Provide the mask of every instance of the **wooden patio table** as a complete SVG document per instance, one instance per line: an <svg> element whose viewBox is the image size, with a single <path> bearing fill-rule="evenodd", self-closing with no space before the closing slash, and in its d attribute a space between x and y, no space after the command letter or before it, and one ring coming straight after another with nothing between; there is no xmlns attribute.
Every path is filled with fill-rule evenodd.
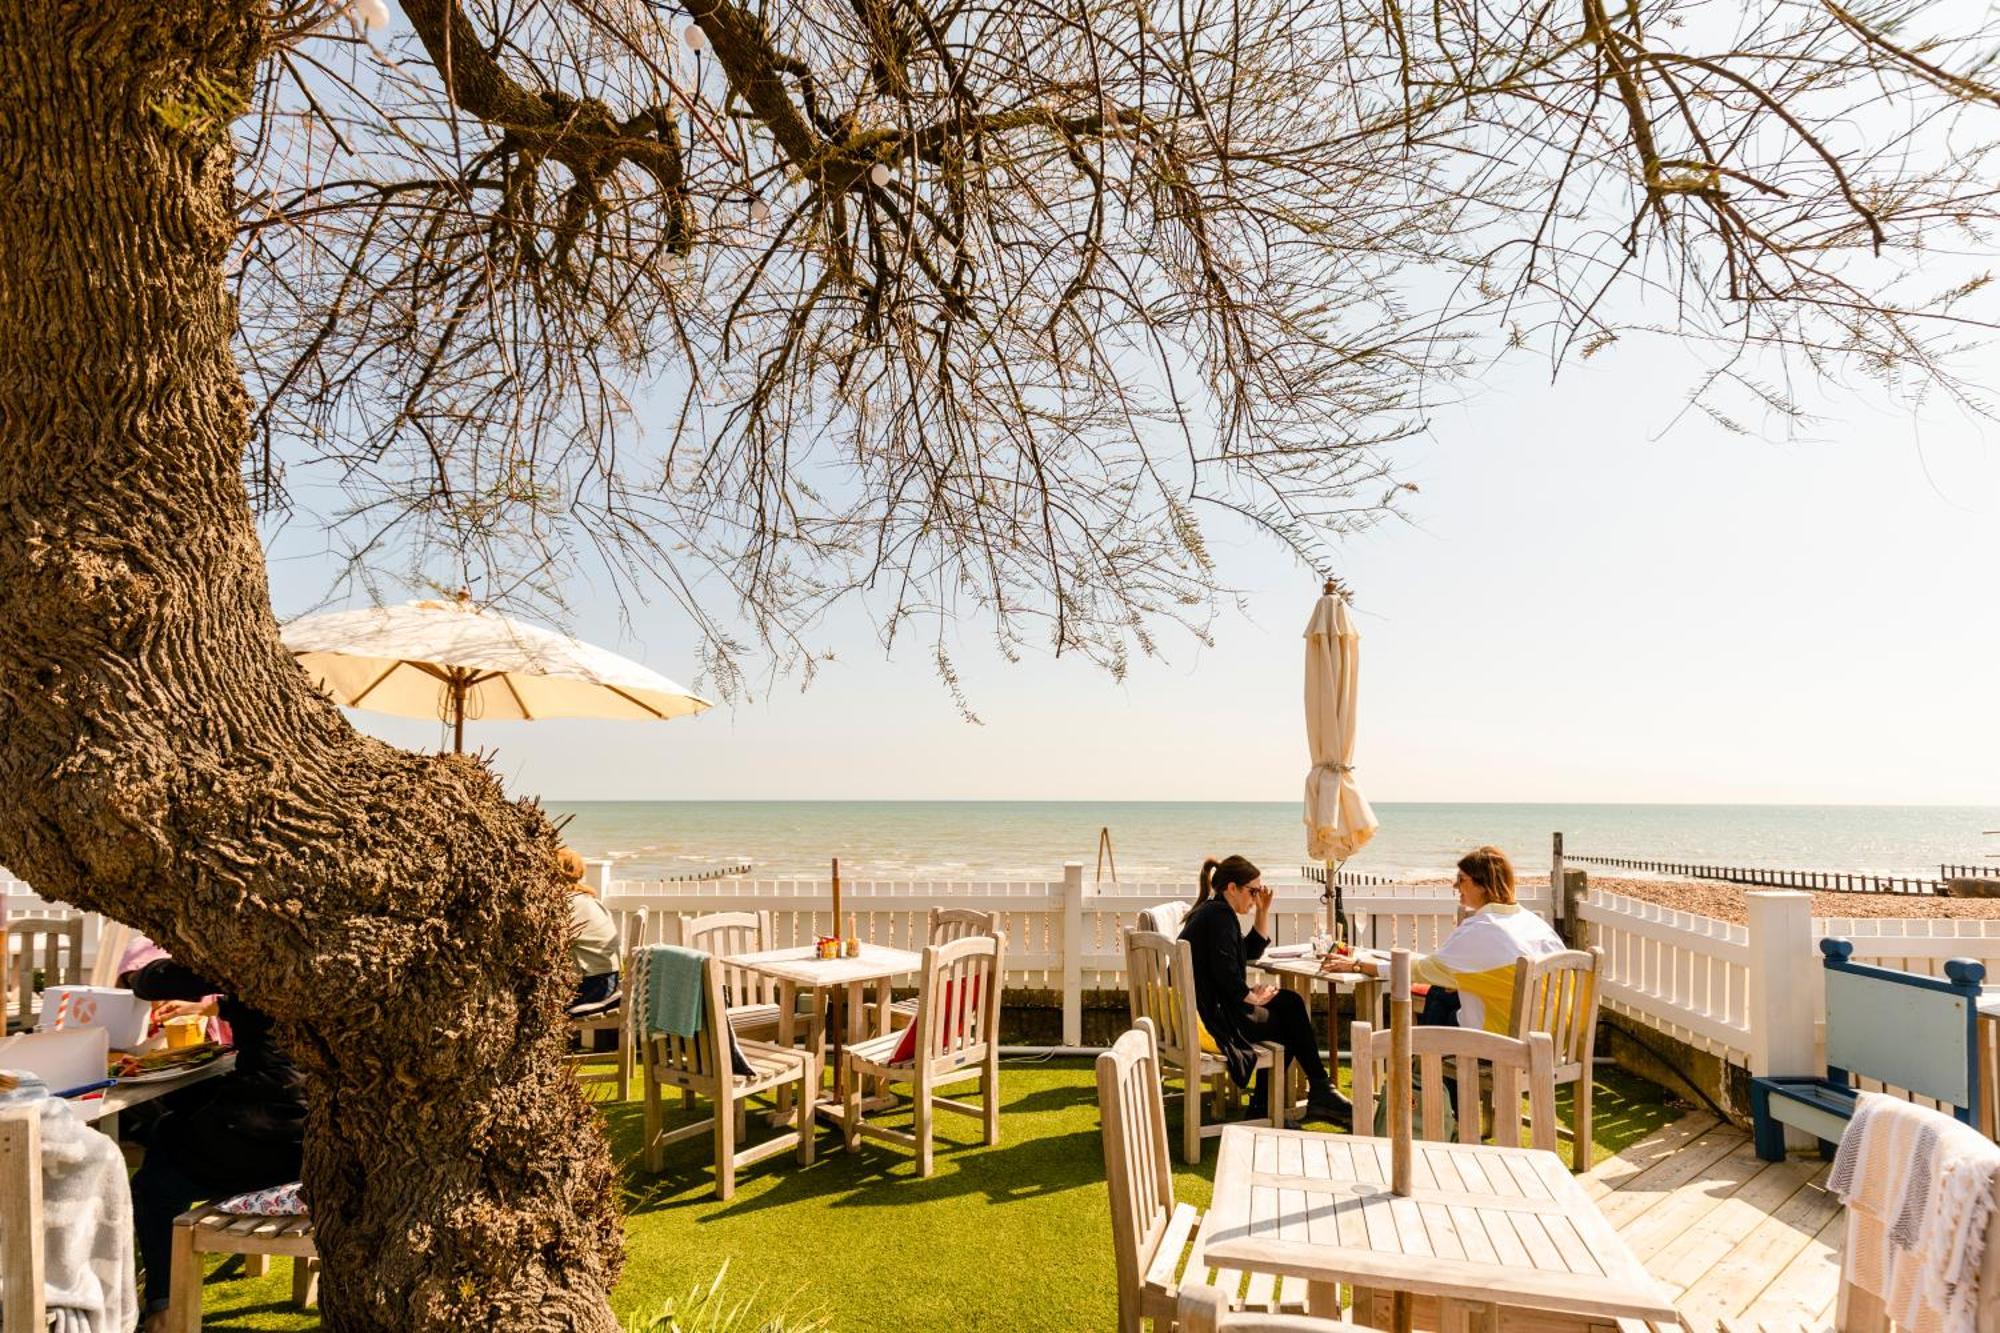
<svg viewBox="0 0 2000 1333"><path fill-rule="evenodd" d="M1397 1198L1391 1188L1391 1140L1231 1125L1222 1134L1211 1206L1201 1224L1197 1250L1211 1266L1305 1278L1312 1313L1336 1314L1338 1284L1440 1298L1457 1304L1463 1327L1497 1327L1500 1307L1549 1312L1548 1327L1585 1329L1626 1319L1679 1322L1674 1306L1555 1153L1518 1148L1443 1142L1416 1142L1410 1196Z"/></svg>
<svg viewBox="0 0 2000 1333"><path fill-rule="evenodd" d="M920 970L922 956L904 950L864 943L858 956L820 960L811 945L734 955L727 962L773 978L779 983L779 1045L790 1047L797 1042L797 994L805 990L814 1000L807 1016L809 1045L820 1067L826 1068L827 1015L831 1006L843 1010L847 1041L865 1036L865 990L872 985L876 992L877 1033L887 1030L892 978ZM832 1068L835 1074L834 1095L820 1100L814 1114L839 1119L845 1077L840 1060L841 1038L837 1030ZM791 1096L788 1088L779 1090L779 1107L773 1118L787 1115Z"/></svg>
<svg viewBox="0 0 2000 1333"><path fill-rule="evenodd" d="M1250 967L1277 977L1280 985L1296 990L1310 1003L1314 983L1325 983L1328 993L1328 1052L1337 1058L1339 1047L1337 1040L1337 1009L1332 1000L1339 991L1352 991L1356 996L1356 1021L1365 1021L1381 1029L1381 999L1386 987L1386 980L1359 972L1323 972L1320 959L1312 956L1273 958L1267 954L1250 963ZM1387 964L1387 956L1372 950L1363 950L1357 956Z"/></svg>

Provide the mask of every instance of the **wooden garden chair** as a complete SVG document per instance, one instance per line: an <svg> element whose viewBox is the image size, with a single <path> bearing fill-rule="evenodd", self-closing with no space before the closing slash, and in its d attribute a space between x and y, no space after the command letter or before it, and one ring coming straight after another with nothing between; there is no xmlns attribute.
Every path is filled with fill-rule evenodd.
<svg viewBox="0 0 2000 1333"><path fill-rule="evenodd" d="M1173 1071L1183 1083L1182 1153L1185 1161L1198 1164L1203 1155L1202 1138L1221 1134L1223 1124L1202 1125L1202 1102L1205 1089L1214 1093L1218 1118L1227 1105L1234 1105L1238 1091L1228 1074L1226 1061L1219 1054L1202 1048L1190 944L1153 932L1133 930L1124 934L1129 1013L1135 1026L1141 1018L1150 1020L1158 1037L1161 1068ZM1256 1068L1271 1070L1269 1100L1273 1116L1282 1116L1286 1085L1286 1063L1283 1047L1275 1042L1259 1046ZM1268 1118L1241 1123L1283 1126L1280 1119Z"/></svg>
<svg viewBox="0 0 2000 1333"><path fill-rule="evenodd" d="M1102 1141L1111 1206L1119 1333L1139 1333L1149 1317L1160 1331L1172 1326L1183 1284L1213 1284L1233 1296L1244 1282L1241 1271L1211 1269L1196 1248L1202 1215L1191 1205L1177 1202L1164 1115L1163 1071L1154 1022L1143 1016L1095 1061ZM1228 1302L1236 1310L1250 1305L1267 1311L1305 1309L1306 1284L1300 1280L1252 1273L1248 1301Z"/></svg>
<svg viewBox="0 0 2000 1333"><path fill-rule="evenodd" d="M37 971L41 974L42 987L83 984L82 950L84 917L35 916L12 917L6 921L8 956L7 993L13 997L13 1020L17 1027L32 1027L38 1008Z"/></svg>
<svg viewBox="0 0 2000 1333"><path fill-rule="evenodd" d="M845 1134L850 1152L863 1136L916 1147L920 1178L933 1174L933 1109L945 1109L982 1120L986 1146L999 1144L999 1027L1004 974L1005 935L996 932L924 948L917 1015L911 1028L893 1031L846 1046L842 1055ZM913 1133L907 1134L865 1121L862 1100L863 1079L886 1084L909 1084L914 1116ZM980 1105L944 1098L936 1090L977 1076L980 1084ZM898 1059L899 1049L909 1031L916 1033L909 1057Z"/></svg>
<svg viewBox="0 0 2000 1333"><path fill-rule="evenodd" d="M724 1202L733 1197L736 1170L794 1148L801 1166L813 1163L819 1070L811 1052L738 1037L735 1043L753 1072L746 1076L732 1072L729 1022L723 1003L723 965L711 955L702 964L703 1009L700 1030L690 1037L645 1030L648 1005L643 978L636 978L631 997L635 1027L640 1033L641 1077L644 1101L642 1148L647 1171L657 1174L662 1170L666 1146L707 1133L713 1136L716 1170L715 1195ZM747 1131L746 1107L749 1097L795 1084L796 1127L754 1147L738 1148ZM663 1130L661 1092L669 1086L709 1100L713 1112L708 1119L671 1131Z"/></svg>
<svg viewBox="0 0 2000 1333"><path fill-rule="evenodd" d="M613 913L620 932L620 999L616 1005L590 1014L568 1016L569 1031L576 1036L578 1049L565 1058L579 1068L576 1077L581 1086L616 1083L616 1101L621 1104L629 1100L631 1080L635 1069L637 1041L627 992L632 983L637 950L657 941L658 919L640 910ZM610 1070L592 1068L606 1053L598 1049L598 1033L613 1032L615 1064Z"/></svg>
<svg viewBox="0 0 2000 1333"><path fill-rule="evenodd" d="M1582 1172L1591 1166L1593 1086L1593 1067L1599 1004L1598 983L1603 950L1594 948L1586 951L1570 950L1537 959L1520 959L1516 965L1512 1005L1511 1036L1524 1039L1532 1033L1547 1033L1554 1043L1554 1084L1573 1084L1572 1170Z"/></svg>
<svg viewBox="0 0 2000 1333"><path fill-rule="evenodd" d="M1518 1148L1519 1109L1524 1091L1529 1101L1530 1147L1553 1152L1558 1148L1553 1040L1547 1033L1532 1033L1524 1040L1456 1026L1419 1026L1410 1030L1411 1058L1415 1062L1414 1133L1418 1140L1447 1141L1448 1108L1456 1112L1456 1141L1473 1144L1482 1141L1483 1086L1491 1086L1497 1142ZM1352 1029L1352 1089L1356 1132L1366 1134L1375 1122L1377 1096L1387 1095L1392 1034L1358 1022ZM1414 1326L1430 1329L1472 1328L1473 1309L1455 1301L1441 1312L1436 1297L1414 1298ZM1356 1286L1353 1306L1355 1317L1386 1325L1391 1317L1390 1292ZM1501 1328L1535 1328L1533 1312L1500 1311ZM1450 1106L1447 1076L1455 1081L1456 1107ZM1551 1328L1572 1328L1557 1317Z"/></svg>
<svg viewBox="0 0 2000 1333"><path fill-rule="evenodd" d="M999 933L999 913L933 906L928 913L926 944L941 944L972 936L991 936ZM906 1027L916 1019L918 1000L914 997L890 1004L888 1026L895 1028Z"/></svg>
<svg viewBox="0 0 2000 1333"><path fill-rule="evenodd" d="M781 983L772 978L731 964L729 958L772 948L772 917L769 911L739 911L708 914L681 921L680 944L709 954L718 961L727 995L729 1021L739 1036L775 1042L780 1026Z"/></svg>

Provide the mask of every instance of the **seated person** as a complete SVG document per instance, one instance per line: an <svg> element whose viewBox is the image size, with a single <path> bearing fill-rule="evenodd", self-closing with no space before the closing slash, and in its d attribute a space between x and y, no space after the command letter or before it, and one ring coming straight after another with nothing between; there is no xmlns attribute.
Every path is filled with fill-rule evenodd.
<svg viewBox="0 0 2000 1333"><path fill-rule="evenodd" d="M1431 987L1418 1022L1481 1029L1504 1035L1511 1034L1514 973L1518 959L1546 957L1567 948L1548 923L1516 902L1515 872L1504 852L1487 845L1470 852L1458 862L1456 884L1461 906L1461 921L1434 953L1413 958L1412 981ZM1326 972L1359 971L1376 976L1386 975L1387 966L1344 956L1329 956L1321 965Z"/></svg>
<svg viewBox="0 0 2000 1333"><path fill-rule="evenodd" d="M1318 1041L1306 1003L1298 994L1267 985L1253 988L1246 981L1246 962L1261 956L1268 943L1266 927L1273 894L1262 885L1260 871L1242 856L1207 860L1201 868L1198 900L1182 926L1179 938L1191 944L1198 1015L1238 1087L1247 1086L1256 1063L1256 1045L1275 1040L1307 1076L1309 1087L1308 1116L1343 1126L1351 1124L1351 1104L1332 1086L1318 1050ZM1249 1110L1250 1118L1264 1118L1270 1103L1269 1070L1258 1071ZM1254 910L1256 922L1245 936L1238 917Z"/></svg>
<svg viewBox="0 0 2000 1333"><path fill-rule="evenodd" d="M233 1071L181 1091L153 1128L142 1165L131 1181L136 1236L145 1274L143 1297L147 1333L164 1327L170 1289L172 1225L175 1217L196 1203L299 1180L305 1108L302 1077L273 1039L274 1022L268 1015L224 993L213 1001L217 1015L229 1024L238 1055ZM140 999L171 1002L180 1012L202 1012L220 989L183 964L163 956L144 963L123 979Z"/></svg>
<svg viewBox="0 0 2000 1333"><path fill-rule="evenodd" d="M570 885L571 918L575 933L570 952L580 980L574 997L566 1011L573 1017L587 1017L608 1012L620 1003L619 934L616 922L585 881L585 861L573 850L564 847L558 854L558 866Z"/></svg>

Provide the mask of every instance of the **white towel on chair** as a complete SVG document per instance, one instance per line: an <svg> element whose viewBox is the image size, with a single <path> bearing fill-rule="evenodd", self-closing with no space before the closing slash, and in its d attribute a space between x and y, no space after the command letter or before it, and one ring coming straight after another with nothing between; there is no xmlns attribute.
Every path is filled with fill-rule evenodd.
<svg viewBox="0 0 2000 1333"><path fill-rule="evenodd" d="M113 1139L87 1126L68 1102L46 1096L40 1101L45 1303L53 1333L129 1333L139 1319L135 1274L133 1216L124 1160Z"/></svg>
<svg viewBox="0 0 2000 1333"><path fill-rule="evenodd" d="M1975 1333L1974 1316L1986 1229L1992 1212L1995 1174L2000 1168L2000 1149L1969 1127L1944 1114L1891 1097L1862 1092L1828 1178L1828 1188L1849 1208L1842 1271L1847 1280L1883 1299L1889 1317L1909 1333Z"/></svg>

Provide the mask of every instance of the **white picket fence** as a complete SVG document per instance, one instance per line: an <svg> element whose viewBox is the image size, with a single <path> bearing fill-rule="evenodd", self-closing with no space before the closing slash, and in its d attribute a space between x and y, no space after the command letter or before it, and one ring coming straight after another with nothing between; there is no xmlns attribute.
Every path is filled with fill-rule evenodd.
<svg viewBox="0 0 2000 1333"><path fill-rule="evenodd" d="M1060 992L1065 1045L1080 1045L1084 992L1124 988L1122 931L1135 925L1139 911L1165 901L1191 901L1187 884L1086 883L1082 864L1070 863L1061 880L1021 882L842 882L842 912L853 916L856 933L863 939L912 950L923 947L931 906L951 906L999 913L1008 941L1008 986ZM629 945L677 939L679 918L732 909L771 912L773 947L803 946L835 931L829 880L731 880L690 883L609 880L609 863L598 863L593 874ZM1359 942L1379 947L1433 948L1455 921L1456 892L1436 885L1359 885L1342 893ZM1277 942L1304 940L1325 916L1318 885L1305 883L1274 884L1273 929ZM1522 902L1546 916L1552 903L1545 891Z"/></svg>
<svg viewBox="0 0 2000 1333"><path fill-rule="evenodd" d="M1752 1054L1754 1021L1751 1008L1752 948L1749 927L1595 889L1578 905L1578 917L1586 926L1589 944L1604 950L1599 986L1602 1004L1691 1045L1747 1066Z"/></svg>
<svg viewBox="0 0 2000 1333"><path fill-rule="evenodd" d="M1991 987L2000 988L2000 920L1932 918L1812 918L1811 895L1788 890L1748 894L1750 922L1740 925L1594 889L1577 906L1589 943L1605 951L1600 987L1606 1007L1756 1073L1803 1073L1823 1069L1825 1008L1820 940L1837 936L1853 943L1853 960L1929 975L1940 975L1947 959L1970 958L1984 964ZM2000 1019L1984 1019L1984 1098L2000 1098Z"/></svg>

